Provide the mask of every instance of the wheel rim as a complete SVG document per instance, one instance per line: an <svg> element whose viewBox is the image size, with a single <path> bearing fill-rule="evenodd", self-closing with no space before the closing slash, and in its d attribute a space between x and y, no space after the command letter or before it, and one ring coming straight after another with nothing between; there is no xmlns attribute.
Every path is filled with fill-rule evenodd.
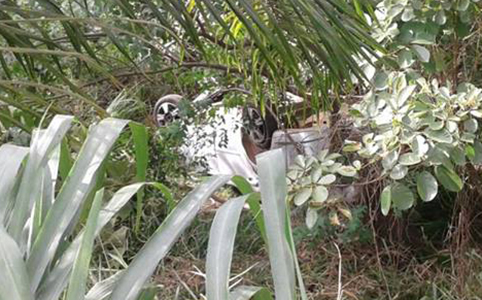
<svg viewBox="0 0 482 300"><path fill-rule="evenodd" d="M252 139L257 145L263 145L267 138L267 131L266 124L261 114L257 109L249 106L246 110L247 116L246 120L245 129Z"/></svg>
<svg viewBox="0 0 482 300"><path fill-rule="evenodd" d="M174 121L179 119L179 115L177 106L175 104L168 102L166 102L161 104L158 108L156 112L156 116L157 122L160 127L166 126L173 122Z"/></svg>

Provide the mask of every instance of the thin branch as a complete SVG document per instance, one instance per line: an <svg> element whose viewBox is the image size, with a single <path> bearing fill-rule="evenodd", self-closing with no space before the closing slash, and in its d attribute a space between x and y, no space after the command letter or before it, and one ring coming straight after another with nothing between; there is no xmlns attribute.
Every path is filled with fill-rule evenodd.
<svg viewBox="0 0 482 300"><path fill-rule="evenodd" d="M227 72L230 72L238 74L242 74L243 73L234 68L231 68L227 66L219 64L212 64L204 62L185 62L187 63L182 63L178 65L166 67L161 69L157 70L142 72L138 71L128 72L116 74L112 74L113 77L119 78L143 75L152 75L167 72L178 69L187 68L197 68L195 67L211 69ZM110 79L106 77L102 77L104 78L99 78L91 81L81 86L82 88L109 80Z"/></svg>

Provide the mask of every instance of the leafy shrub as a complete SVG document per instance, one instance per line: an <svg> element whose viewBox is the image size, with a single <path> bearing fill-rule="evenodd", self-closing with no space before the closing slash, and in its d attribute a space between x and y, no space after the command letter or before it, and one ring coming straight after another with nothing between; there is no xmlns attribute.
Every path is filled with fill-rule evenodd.
<svg viewBox="0 0 482 300"><path fill-rule="evenodd" d="M357 171L361 166L360 161L355 161L352 166L348 165L344 165L340 162L343 155L336 153L329 153L328 150L322 150L317 156L311 157L297 156L294 163L287 174L287 181L289 188L289 199L297 206L308 205L305 221L309 229L313 228L317 221L319 216L319 211L323 209L323 215L328 215L332 225L339 226L340 222L339 214L350 221L352 217L350 212L345 206L342 199L335 193L329 191L330 187L336 182L341 182L341 175L346 179L351 179L357 175Z"/></svg>
<svg viewBox="0 0 482 300"><path fill-rule="evenodd" d="M379 82L375 90L367 94L362 102L353 106L352 113L355 117L355 124L369 132L362 137L362 141L349 143L344 147L345 151L355 151L361 156L373 162L380 162L383 167L382 177L387 179L391 183L382 191L382 213L387 214L391 207L402 211L411 208L416 202L416 193L422 201L432 201L438 193L439 183L448 191L457 192L463 189L464 179L459 176L458 168L471 164L478 165L482 163L482 144L480 140L480 131L479 120L482 116L482 90L470 84L459 84L456 94L451 92L451 87L440 86L437 80L428 81L413 72L395 72L388 74L384 82Z"/></svg>
<svg viewBox="0 0 482 300"><path fill-rule="evenodd" d="M478 8L476 4L477 0L460 0L456 1L446 0L425 1L415 0L384 0L377 5L378 13L377 12L378 22L374 22L373 37L378 41L384 43L390 52L394 54L400 68L409 68L417 61L424 63L425 70L431 73L445 71L449 66L446 62L450 59L450 55L459 55L454 53L438 51L458 38L464 38L468 36L473 22L476 17ZM436 50L433 57L426 46L434 46Z"/></svg>

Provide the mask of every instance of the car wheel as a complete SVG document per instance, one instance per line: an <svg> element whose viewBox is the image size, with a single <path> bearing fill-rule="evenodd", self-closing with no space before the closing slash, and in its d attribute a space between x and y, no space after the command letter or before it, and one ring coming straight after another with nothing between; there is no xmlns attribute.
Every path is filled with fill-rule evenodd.
<svg viewBox="0 0 482 300"><path fill-rule="evenodd" d="M156 102L153 113L153 117L157 126L160 127L165 127L169 125L174 121L180 118L179 112L178 105L182 98L183 97L179 95L174 94L168 95L161 98Z"/></svg>
<svg viewBox="0 0 482 300"><path fill-rule="evenodd" d="M251 139L255 144L257 146L264 149L269 149L271 142L271 138L273 134L278 127L278 123L274 115L271 111L267 109L264 118L260 110L260 109L253 106L248 106L243 109L243 126L245 133L249 135Z"/></svg>

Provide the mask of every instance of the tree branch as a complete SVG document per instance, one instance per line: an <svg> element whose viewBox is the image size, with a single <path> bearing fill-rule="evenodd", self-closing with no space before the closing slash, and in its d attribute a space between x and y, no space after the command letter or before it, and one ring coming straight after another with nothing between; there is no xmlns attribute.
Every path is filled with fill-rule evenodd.
<svg viewBox="0 0 482 300"><path fill-rule="evenodd" d="M227 72L230 72L238 74L243 74L243 73L234 68L231 68L227 66L219 64L212 64L204 62L186 62L178 65L171 66L156 70L142 72L140 71L127 72L116 74L112 74L113 77L120 78L135 76L144 75L152 75L171 71L176 69L189 68L197 68L195 67L211 69ZM81 88L100 83L110 79L107 77L104 77L96 79L82 85Z"/></svg>

